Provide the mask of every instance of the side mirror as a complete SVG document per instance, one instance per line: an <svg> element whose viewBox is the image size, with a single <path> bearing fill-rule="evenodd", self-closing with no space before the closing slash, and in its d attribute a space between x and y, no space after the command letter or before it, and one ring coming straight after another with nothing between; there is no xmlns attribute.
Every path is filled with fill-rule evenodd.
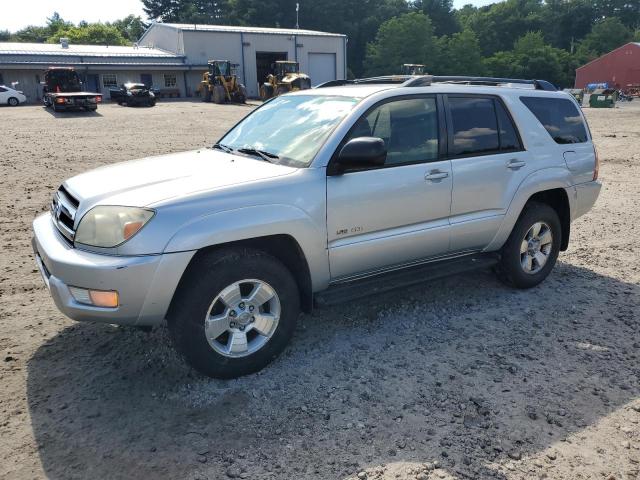
<svg viewBox="0 0 640 480"><path fill-rule="evenodd" d="M372 167L378 167L384 165L386 160L387 152L384 140L380 138L372 137L359 137L350 140L343 146L335 160L331 162L328 175L338 175L343 173L348 170L355 170Z"/></svg>

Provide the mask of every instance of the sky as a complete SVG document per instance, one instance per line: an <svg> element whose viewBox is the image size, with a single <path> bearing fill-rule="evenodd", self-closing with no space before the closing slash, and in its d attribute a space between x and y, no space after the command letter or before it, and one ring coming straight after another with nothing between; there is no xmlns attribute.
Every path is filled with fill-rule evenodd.
<svg viewBox="0 0 640 480"><path fill-rule="evenodd" d="M0 0L0 30L15 31L29 25L44 25L47 18L55 11L59 12L63 19L77 23L82 20L90 22L111 21L125 17L130 14L139 15L144 18L141 0L110 0L106 1L92 0ZM454 0L454 7L459 8L469 3L479 6L494 3L499 0Z"/></svg>

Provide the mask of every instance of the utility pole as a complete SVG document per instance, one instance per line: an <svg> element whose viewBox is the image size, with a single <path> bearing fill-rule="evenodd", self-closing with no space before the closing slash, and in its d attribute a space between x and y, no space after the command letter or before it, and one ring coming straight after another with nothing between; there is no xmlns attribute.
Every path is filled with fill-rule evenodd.
<svg viewBox="0 0 640 480"><path fill-rule="evenodd" d="M299 29L299 3L296 3L296 29Z"/></svg>

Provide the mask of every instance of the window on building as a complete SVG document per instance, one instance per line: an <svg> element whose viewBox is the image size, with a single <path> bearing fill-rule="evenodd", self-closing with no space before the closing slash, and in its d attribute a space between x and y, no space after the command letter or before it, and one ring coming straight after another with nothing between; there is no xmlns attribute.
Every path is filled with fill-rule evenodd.
<svg viewBox="0 0 640 480"><path fill-rule="evenodd" d="M167 88L175 88L177 84L177 78L176 74L164 74L164 86Z"/></svg>
<svg viewBox="0 0 640 480"><path fill-rule="evenodd" d="M574 101L568 99L533 97L521 97L521 100L536 117L555 141L557 143L561 144L582 143L587 141L587 135L585 125Z"/></svg>
<svg viewBox="0 0 640 480"><path fill-rule="evenodd" d="M453 126L453 148L451 153L455 156L478 155L499 151L499 138L493 98L456 97L449 97L449 104Z"/></svg>
<svg viewBox="0 0 640 480"><path fill-rule="evenodd" d="M405 99L385 103L374 109L359 119L350 134L349 139L367 136L382 138L385 142L387 149L387 157L385 165L397 165L411 163L434 161L438 156L438 121L436 105L436 101L434 97Z"/></svg>
<svg viewBox="0 0 640 480"><path fill-rule="evenodd" d="M117 75L115 74L103 74L102 77L103 88L117 87L118 83L117 82Z"/></svg>

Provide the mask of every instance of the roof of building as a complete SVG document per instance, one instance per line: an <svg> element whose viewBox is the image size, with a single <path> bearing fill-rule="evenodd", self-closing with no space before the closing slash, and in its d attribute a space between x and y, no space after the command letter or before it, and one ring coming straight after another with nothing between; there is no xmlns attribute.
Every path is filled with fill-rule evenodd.
<svg viewBox="0 0 640 480"><path fill-rule="evenodd" d="M214 25L184 24L172 23L153 23L150 28L157 26L162 26L185 31L208 31L219 32L271 34L290 35L324 36L341 37L347 37L343 34L341 34L301 29L273 28L236 26Z"/></svg>
<svg viewBox="0 0 640 480"><path fill-rule="evenodd" d="M0 55L23 55L46 56L67 56L100 57L143 58L173 59L180 58L184 56L156 48L151 48L143 46L115 46L93 45L83 45L69 44L68 48L64 48L59 44L37 43L22 43L0 42Z"/></svg>
<svg viewBox="0 0 640 480"><path fill-rule="evenodd" d="M617 51L618 50L628 46L631 45L638 47L640 47L640 42L628 42L616 48L611 51L607 52L592 60L581 66L577 67L576 71L577 70L579 70L611 54Z"/></svg>

